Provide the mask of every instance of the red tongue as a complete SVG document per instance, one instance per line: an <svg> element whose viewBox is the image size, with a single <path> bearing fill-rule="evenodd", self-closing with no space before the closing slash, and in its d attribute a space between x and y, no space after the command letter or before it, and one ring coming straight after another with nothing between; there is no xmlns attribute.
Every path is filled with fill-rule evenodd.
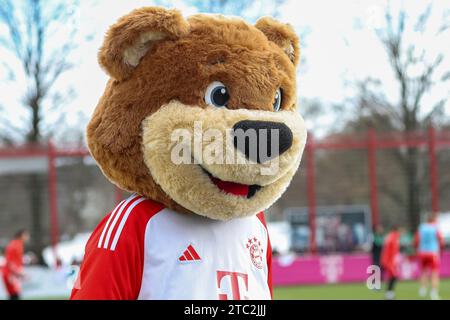
<svg viewBox="0 0 450 320"><path fill-rule="evenodd" d="M228 193L239 196L247 196L249 191L249 185L242 184L231 182L223 181L214 177L211 177L211 179L216 186L221 190L227 193Z"/></svg>

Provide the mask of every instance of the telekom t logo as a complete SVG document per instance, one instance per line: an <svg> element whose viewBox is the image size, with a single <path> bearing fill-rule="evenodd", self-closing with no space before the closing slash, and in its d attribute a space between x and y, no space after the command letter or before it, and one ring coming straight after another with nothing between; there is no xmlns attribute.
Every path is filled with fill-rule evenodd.
<svg viewBox="0 0 450 320"><path fill-rule="evenodd" d="M220 291L227 287L230 288L231 286L231 300L248 300L246 294L248 290L248 275L243 273L235 272L221 271L217 271L217 286ZM226 293L219 293L219 300L229 300L230 292ZM243 292L240 291L243 289Z"/></svg>

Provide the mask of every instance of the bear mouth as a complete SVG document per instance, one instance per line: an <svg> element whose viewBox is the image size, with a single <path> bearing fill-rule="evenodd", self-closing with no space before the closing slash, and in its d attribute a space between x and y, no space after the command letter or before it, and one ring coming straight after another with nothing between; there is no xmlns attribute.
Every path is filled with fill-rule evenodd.
<svg viewBox="0 0 450 320"><path fill-rule="evenodd" d="M203 171L210 179L213 184L220 190L228 194L231 194L236 196L245 197L248 199L252 198L262 187L256 184L250 185L233 182L225 181L213 176L211 173L201 166L200 166Z"/></svg>

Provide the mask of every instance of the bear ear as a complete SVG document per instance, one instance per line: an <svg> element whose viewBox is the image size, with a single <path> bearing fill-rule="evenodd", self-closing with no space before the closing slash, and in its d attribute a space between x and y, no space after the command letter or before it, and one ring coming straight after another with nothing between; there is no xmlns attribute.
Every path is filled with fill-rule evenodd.
<svg viewBox="0 0 450 320"><path fill-rule="evenodd" d="M300 54L299 45L299 40L293 28L288 24L284 24L279 22L272 18L268 17L263 17L256 22L255 27L264 33L268 39L278 45L288 56L294 65L297 66L299 59Z"/></svg>
<svg viewBox="0 0 450 320"><path fill-rule="evenodd" d="M176 39L181 37L189 32L189 25L178 10L171 10L155 7L146 7L137 9L122 17L113 25L109 28L99 52L98 59L100 64L110 76L118 80L126 79L130 75L132 71L139 63L141 59L155 42L167 39L170 40Z"/></svg>

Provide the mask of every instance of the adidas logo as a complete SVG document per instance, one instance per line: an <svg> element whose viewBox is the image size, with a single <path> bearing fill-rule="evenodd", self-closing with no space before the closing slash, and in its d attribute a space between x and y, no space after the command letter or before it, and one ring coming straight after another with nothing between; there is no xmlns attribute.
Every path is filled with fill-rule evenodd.
<svg viewBox="0 0 450 320"><path fill-rule="evenodd" d="M187 248L179 258L179 262L183 263L198 262L202 260L192 245L189 245Z"/></svg>

